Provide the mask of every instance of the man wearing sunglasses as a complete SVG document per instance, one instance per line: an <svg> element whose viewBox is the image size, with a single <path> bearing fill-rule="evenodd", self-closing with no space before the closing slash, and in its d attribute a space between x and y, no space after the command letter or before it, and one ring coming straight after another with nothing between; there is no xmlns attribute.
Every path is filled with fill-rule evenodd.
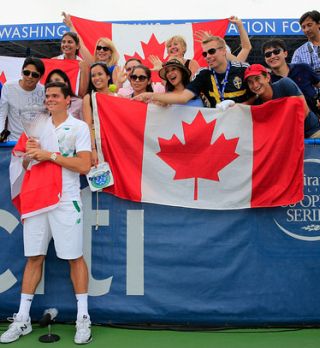
<svg viewBox="0 0 320 348"><path fill-rule="evenodd" d="M7 82L3 85L2 94L0 102L0 133L4 131L6 123L7 121L7 129L10 133L8 137L8 141L17 141L23 132L23 129L21 119L27 113L31 115L38 111L42 110L44 106L44 88L39 82L45 71L44 63L39 58L27 57L23 64L21 74L22 78L18 81Z"/></svg>
<svg viewBox="0 0 320 348"><path fill-rule="evenodd" d="M263 44L262 49L266 63L271 70L271 81L275 82L284 77L289 77L298 85L304 96L310 109L319 116L320 114L318 95L317 89L320 88L320 76L308 65L303 63L291 64L287 64L286 59L288 55L286 44L282 39L272 39L267 41Z"/></svg>
<svg viewBox="0 0 320 348"><path fill-rule="evenodd" d="M244 78L244 72L248 65L247 63L235 62L228 61L226 57L226 43L221 37L215 36L209 36L202 42L203 56L206 60L208 64L208 68L204 68L200 70L182 92L178 93L165 93L161 94L157 93L152 94L148 93L144 93L135 99L147 102L151 100L166 104L184 104L196 96L203 96L205 106L214 108L218 104L225 101L230 100L237 103L246 103L251 95L247 88Z"/></svg>

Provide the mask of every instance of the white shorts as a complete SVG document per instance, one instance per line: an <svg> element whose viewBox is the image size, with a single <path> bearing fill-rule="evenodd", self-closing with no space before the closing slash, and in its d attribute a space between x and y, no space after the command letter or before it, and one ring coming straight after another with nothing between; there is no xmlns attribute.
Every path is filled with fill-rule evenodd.
<svg viewBox="0 0 320 348"><path fill-rule="evenodd" d="M25 219L24 222L23 234L24 240L24 250L25 256L33 256L46 255L51 238L54 239L56 253L59 258L69 260L78 258L83 255L83 215L81 202L77 201L63 201L53 210L31 217Z"/></svg>

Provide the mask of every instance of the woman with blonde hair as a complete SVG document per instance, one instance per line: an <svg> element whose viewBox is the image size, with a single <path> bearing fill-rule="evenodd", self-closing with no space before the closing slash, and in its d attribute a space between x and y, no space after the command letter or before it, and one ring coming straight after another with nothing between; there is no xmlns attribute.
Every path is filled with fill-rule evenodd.
<svg viewBox="0 0 320 348"><path fill-rule="evenodd" d="M117 75L119 72L119 68L118 64L119 58L119 54L114 44L110 39L105 37L100 37L97 41L95 46L94 55L86 58L84 58L92 64L96 62L102 62L106 64L111 74L111 79L110 84L117 80Z"/></svg>
<svg viewBox="0 0 320 348"><path fill-rule="evenodd" d="M119 58L119 54L113 42L109 38L103 37L99 38L96 42L93 56L85 45L80 35L78 34L80 41L80 53L84 60L90 65L97 62L102 62L106 64L111 74L111 78L109 84L113 83L117 80L117 76L119 72L119 68L118 64ZM77 32L72 22L70 16L64 12L62 14L64 18L63 21L73 32Z"/></svg>
<svg viewBox="0 0 320 348"><path fill-rule="evenodd" d="M177 59L184 64L186 68L190 70L193 77L200 67L197 61L193 59L186 59L184 56L187 50L187 44L185 40L182 36L179 35L175 35L167 40L166 43L167 52L169 57L168 60L175 59Z"/></svg>
<svg viewBox="0 0 320 348"><path fill-rule="evenodd" d="M178 59L182 63L186 66L185 67L191 71L191 77L193 77L200 67L197 61L193 59L186 59L185 54L187 50L187 44L184 38L180 35L176 35L169 38L166 42L166 47L168 56L168 60L174 59ZM150 62L154 65L153 70L157 70L159 71L162 67L162 62L159 57L151 55L149 58Z"/></svg>

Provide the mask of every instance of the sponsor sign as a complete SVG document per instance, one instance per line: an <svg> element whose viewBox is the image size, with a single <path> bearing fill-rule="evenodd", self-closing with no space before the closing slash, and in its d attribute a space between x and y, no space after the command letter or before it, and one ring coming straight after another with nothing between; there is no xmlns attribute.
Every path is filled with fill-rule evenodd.
<svg viewBox="0 0 320 348"><path fill-rule="evenodd" d="M38 40L56 40L61 38L64 32L70 30L62 23L40 23L36 24L6 25L0 25L0 41ZM303 35L299 23L299 19L243 19L244 26L250 36L255 36L296 35ZM135 21L116 21L112 23L133 24L137 25L146 24L175 24L193 22L209 21L207 20L175 20ZM238 34L236 26L230 23L226 35L234 36Z"/></svg>

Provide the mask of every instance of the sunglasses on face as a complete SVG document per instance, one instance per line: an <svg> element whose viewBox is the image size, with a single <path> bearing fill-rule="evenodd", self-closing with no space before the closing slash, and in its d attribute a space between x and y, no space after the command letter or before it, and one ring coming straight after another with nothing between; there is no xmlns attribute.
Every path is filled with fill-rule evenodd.
<svg viewBox="0 0 320 348"><path fill-rule="evenodd" d="M278 55L279 55L282 50L281 48L276 48L278 49L275 49L271 51L266 52L264 55L265 58L269 58L273 55L271 54Z"/></svg>
<svg viewBox="0 0 320 348"><path fill-rule="evenodd" d="M148 79L148 77L144 75L138 75L132 74L134 75L130 75L130 79L134 81L137 81L138 80L142 82Z"/></svg>
<svg viewBox="0 0 320 348"><path fill-rule="evenodd" d="M96 50L102 50L106 52L108 51L112 51L111 50L110 48L106 46L102 46L98 45L96 48Z"/></svg>
<svg viewBox="0 0 320 348"><path fill-rule="evenodd" d="M23 75L26 76L30 76L30 75L34 78L39 78L40 76L41 75L37 72L33 72L29 70L23 70Z"/></svg>
<svg viewBox="0 0 320 348"><path fill-rule="evenodd" d="M218 47L216 48L212 48L207 51L202 52L202 56L205 58L206 58L208 54L213 55L217 52L217 50L222 48L224 47Z"/></svg>

